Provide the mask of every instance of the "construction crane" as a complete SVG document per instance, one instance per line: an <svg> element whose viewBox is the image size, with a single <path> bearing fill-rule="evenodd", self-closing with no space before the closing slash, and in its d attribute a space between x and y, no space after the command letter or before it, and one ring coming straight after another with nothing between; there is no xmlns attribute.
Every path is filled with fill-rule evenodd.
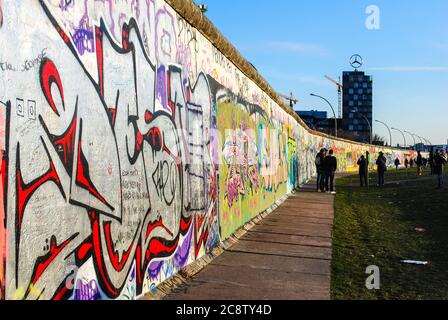
<svg viewBox="0 0 448 320"><path fill-rule="evenodd" d="M342 118L342 97L343 85L341 84L341 80L339 77L339 81L337 81L326 75L325 74L325 78L330 81L338 87L338 117L341 118Z"/></svg>
<svg viewBox="0 0 448 320"><path fill-rule="evenodd" d="M293 110L294 109L294 105L298 104L299 102L299 100L295 98L294 97L292 91L289 96L278 93L278 95L286 100L287 100L290 102L290 106Z"/></svg>

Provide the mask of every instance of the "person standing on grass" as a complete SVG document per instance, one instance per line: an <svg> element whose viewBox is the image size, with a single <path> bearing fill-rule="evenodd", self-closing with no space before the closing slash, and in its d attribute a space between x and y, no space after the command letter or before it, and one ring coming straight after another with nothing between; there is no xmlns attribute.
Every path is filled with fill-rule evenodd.
<svg viewBox="0 0 448 320"><path fill-rule="evenodd" d="M406 156L405 163L405 168L408 169L409 165L409 160Z"/></svg>
<svg viewBox="0 0 448 320"><path fill-rule="evenodd" d="M328 155L325 157L324 162L324 166L326 173L326 177L325 184L327 192L331 193L332 194L336 194L334 186L334 183L335 173L337 169L337 160L335 156L334 155L334 151L330 150Z"/></svg>
<svg viewBox="0 0 448 320"><path fill-rule="evenodd" d="M437 176L438 182L438 189L442 188L444 184L444 176L443 178L444 170L444 166L446 165L447 161L444 155L438 150L437 150L435 155L434 158L434 172Z"/></svg>
<svg viewBox="0 0 448 320"><path fill-rule="evenodd" d="M410 168L412 169L414 166L414 158L411 157L410 162Z"/></svg>
<svg viewBox="0 0 448 320"><path fill-rule="evenodd" d="M316 155L315 162L317 173L317 177L316 188L317 192L324 192L325 174L324 165L324 161L326 154L326 149L324 148L320 150L320 152Z"/></svg>
<svg viewBox="0 0 448 320"><path fill-rule="evenodd" d="M368 185L367 178L367 160L363 154L358 161L357 163L359 167L359 169L360 183L361 187L367 187Z"/></svg>
<svg viewBox="0 0 448 320"><path fill-rule="evenodd" d="M395 163L394 163L396 167L397 171L398 170L400 165L400 161L399 158L396 158Z"/></svg>
<svg viewBox="0 0 448 320"><path fill-rule="evenodd" d="M418 151L418 154L416 162L417 166L417 171L419 176L423 175L422 174L423 164L423 158L421 154L421 151Z"/></svg>
<svg viewBox="0 0 448 320"><path fill-rule="evenodd" d="M434 152L432 148L429 155L430 174L433 175L434 175Z"/></svg>
<svg viewBox="0 0 448 320"><path fill-rule="evenodd" d="M379 155L376 162L378 175L378 185L379 187L383 187L384 186L385 174L386 170L387 172L387 160L385 157L383 152L379 152Z"/></svg>

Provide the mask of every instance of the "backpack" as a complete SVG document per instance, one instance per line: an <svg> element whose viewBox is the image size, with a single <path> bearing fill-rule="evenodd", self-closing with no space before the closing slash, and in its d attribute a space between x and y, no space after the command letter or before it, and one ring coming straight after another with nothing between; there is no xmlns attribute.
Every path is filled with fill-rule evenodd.
<svg viewBox="0 0 448 320"><path fill-rule="evenodd" d="M315 159L315 162L316 166L321 166L322 164L322 160L320 154L318 154Z"/></svg>
<svg viewBox="0 0 448 320"><path fill-rule="evenodd" d="M385 158L381 158L380 161L380 166L383 171L387 171L387 167L386 160Z"/></svg>

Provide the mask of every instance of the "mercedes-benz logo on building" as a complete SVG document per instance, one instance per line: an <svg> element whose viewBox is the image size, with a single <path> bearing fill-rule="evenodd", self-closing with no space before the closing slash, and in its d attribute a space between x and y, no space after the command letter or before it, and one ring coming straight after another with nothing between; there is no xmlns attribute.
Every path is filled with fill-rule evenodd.
<svg viewBox="0 0 448 320"><path fill-rule="evenodd" d="M358 54L354 54L350 59L350 65L355 69L359 69L363 64L363 58Z"/></svg>

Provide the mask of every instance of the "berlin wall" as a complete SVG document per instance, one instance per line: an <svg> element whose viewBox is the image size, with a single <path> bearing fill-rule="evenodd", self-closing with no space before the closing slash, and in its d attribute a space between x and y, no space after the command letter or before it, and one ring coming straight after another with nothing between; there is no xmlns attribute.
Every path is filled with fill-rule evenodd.
<svg viewBox="0 0 448 320"><path fill-rule="evenodd" d="M333 148L343 171L357 171L356 160L368 150L373 158L383 150L391 163L398 156L403 162L405 151L370 146L339 140L311 131L279 98L271 87L200 12L189 0L36 0L24 1L0 0L0 147L2 151L0 186L0 298L5 299L133 299L152 291L162 282L206 254L246 223L315 174L314 157L321 147Z"/></svg>

